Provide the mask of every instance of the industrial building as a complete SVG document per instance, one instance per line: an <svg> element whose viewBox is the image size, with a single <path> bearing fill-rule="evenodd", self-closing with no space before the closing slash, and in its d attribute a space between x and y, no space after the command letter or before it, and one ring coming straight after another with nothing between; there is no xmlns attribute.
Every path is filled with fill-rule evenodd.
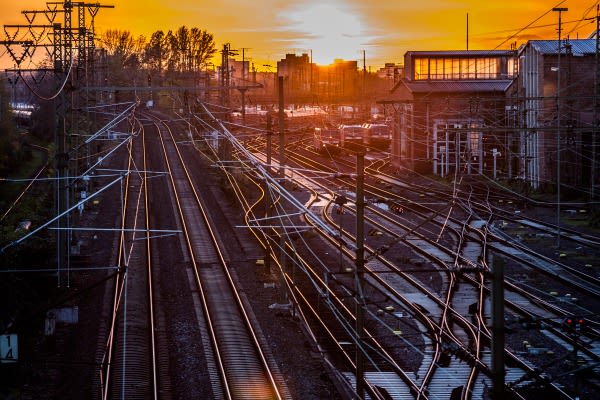
<svg viewBox="0 0 600 400"><path fill-rule="evenodd" d="M594 142L594 121L598 120L597 109L594 105L597 95L598 65L595 39L570 40L560 41L560 60L558 40L532 40L519 49L518 54L520 72L507 91L507 126L510 132L507 139L511 170L513 174L523 179L534 189L555 186L558 178L563 186L592 187L592 179L598 179L592 168L596 156L592 150L598 144Z"/></svg>
<svg viewBox="0 0 600 400"><path fill-rule="evenodd" d="M485 174L491 177L523 180L532 189L553 190L557 183L593 192L598 183L596 134L598 117L598 73L597 42L595 38L560 40L538 40L531 40L518 49L505 50L437 51L410 51L405 54L404 76L392 89L389 96L380 101L394 114L394 135L392 145L392 162L396 168L444 176L458 172L462 174Z"/></svg>

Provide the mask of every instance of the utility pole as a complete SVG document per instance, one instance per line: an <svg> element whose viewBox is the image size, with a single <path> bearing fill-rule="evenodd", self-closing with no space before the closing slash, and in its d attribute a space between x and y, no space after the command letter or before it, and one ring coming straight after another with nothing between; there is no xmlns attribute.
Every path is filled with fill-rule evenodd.
<svg viewBox="0 0 600 400"><path fill-rule="evenodd" d="M560 159L561 121L561 110L560 103L561 81L561 37L561 22L562 12L568 11L568 8L560 7L552 8L553 11L558 12L558 42L557 46L558 54L558 60L557 65L558 69L557 82L557 94L556 98L557 112L557 153L556 157L557 161L557 249L560 249L561 224L560 211L560 189L561 183L560 179L561 171Z"/></svg>
<svg viewBox="0 0 600 400"><path fill-rule="evenodd" d="M69 97L63 89L59 97L60 105L57 111L58 121L55 139L57 144L56 167L57 188L56 193L56 211L59 216L68 208L70 190L67 182L69 171L69 158L68 149L71 143L69 135L72 125L68 123L68 115L73 109L72 104L66 104ZM58 39L57 41L61 47L56 54L62 53L62 59L60 63L55 63L55 71L61 79L68 79L69 70L72 66L71 17L71 3L64 10L64 24L63 29L57 29ZM68 214L57 220L57 251L58 273L58 285L61 286L61 267L65 266L69 271L70 247L70 242L67 230L62 228L69 228L71 223L70 216Z"/></svg>
<svg viewBox="0 0 600 400"><path fill-rule="evenodd" d="M232 55L237 55L236 51L231 49L230 43L225 43L221 52L222 55L220 83L221 81L221 105L225 107L229 107L230 103L230 79L229 56Z"/></svg>
<svg viewBox="0 0 600 400"><path fill-rule="evenodd" d="M600 5L597 5L595 48L595 60L594 93L594 113L592 125L592 144L591 149L592 153L590 181L590 202L595 210L595 207L593 204L595 197L596 163L596 150L597 140L596 136L598 133L598 126L600 115L600 65L599 61L600 45Z"/></svg>
<svg viewBox="0 0 600 400"><path fill-rule="evenodd" d="M242 47L242 79L245 83L246 79L246 72L245 55L245 50L249 49L251 48L246 48Z"/></svg>
<svg viewBox="0 0 600 400"><path fill-rule="evenodd" d="M266 153L267 151L266 160L266 169L269 176L272 172L271 165L272 139L272 117L269 111L266 116L267 118L267 125L266 129L267 141ZM269 184L266 178L264 179L265 205L265 217L268 219L270 215L270 210L273 204L271 200L271 194L269 190ZM265 251L265 271L270 274L271 268L271 263L272 249L270 240L267 237Z"/></svg>
<svg viewBox="0 0 600 400"><path fill-rule="evenodd" d="M241 111L242 121L242 125L246 126L245 109L245 92L247 91L247 87L244 86L236 88L240 91L241 95Z"/></svg>
<svg viewBox="0 0 600 400"><path fill-rule="evenodd" d="M279 111L278 115L279 117L279 176L282 185L284 185L285 173L285 144L284 127L285 123L284 118L284 95L283 91L284 83L284 77L279 75L278 80Z"/></svg>
<svg viewBox="0 0 600 400"><path fill-rule="evenodd" d="M356 200L356 246L355 279L356 335L356 387L358 398L363 399L365 386L364 377L364 361L363 346L365 334L364 323L364 317L365 301L362 288L362 282L364 278L364 177L364 153L357 153L357 177Z"/></svg>
<svg viewBox="0 0 600 400"><path fill-rule="evenodd" d="M492 359L493 400L502 400L505 398L504 387L505 374L504 363L504 348L505 344L504 331L504 259L498 258L492 261L492 328L492 339L491 343Z"/></svg>
<svg viewBox="0 0 600 400"><path fill-rule="evenodd" d="M310 49L310 88L312 105L314 105L315 99L314 99L313 80L313 51L314 50Z"/></svg>
<svg viewBox="0 0 600 400"><path fill-rule="evenodd" d="M221 52L222 57L221 64L220 87L221 85L221 105L225 107L229 107L229 92L228 94L229 86L229 71L228 62L230 43L223 44L223 49Z"/></svg>
<svg viewBox="0 0 600 400"><path fill-rule="evenodd" d="M271 112L267 112L266 119L267 117L267 124L266 133L267 137L266 150L266 159L267 169L271 174L272 152L272 117Z"/></svg>
<svg viewBox="0 0 600 400"><path fill-rule="evenodd" d="M344 212L344 206L347 202L346 196L340 195L336 195L334 203L338 205L339 222L339 251L340 255L339 264L339 272L342 273L344 268L343 267L343 227L342 220Z"/></svg>
<svg viewBox="0 0 600 400"><path fill-rule="evenodd" d="M363 65L362 84L363 82L362 89L362 93L363 101L365 101L366 87L366 78L367 74L366 67L366 50L363 50Z"/></svg>
<svg viewBox="0 0 600 400"><path fill-rule="evenodd" d="M246 125L245 116L245 93L247 89L246 74L245 50L250 49L242 47L242 86L237 88L241 94L241 107L242 121L242 125Z"/></svg>
<svg viewBox="0 0 600 400"><path fill-rule="evenodd" d="M284 133L284 103L283 82L283 78L281 75L278 79L279 99L279 168L278 175L280 179L280 184L285 187L285 167L284 158L285 154L284 147L285 142ZM286 230L282 225L280 237L280 258L282 277L283 278L280 290L280 304L287 303L287 291L285 291L286 255L285 236L283 231Z"/></svg>

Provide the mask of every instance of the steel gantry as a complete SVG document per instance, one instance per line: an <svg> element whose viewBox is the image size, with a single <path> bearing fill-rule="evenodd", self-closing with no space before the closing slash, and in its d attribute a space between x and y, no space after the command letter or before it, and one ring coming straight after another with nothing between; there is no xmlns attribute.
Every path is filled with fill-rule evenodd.
<svg viewBox="0 0 600 400"><path fill-rule="evenodd" d="M4 25L4 32L8 40L0 41L6 48L16 68L8 71L16 76L15 83L21 76L24 83L34 95L41 100L53 102L56 118L54 141L56 145L55 174L56 174L54 199L56 219L56 249L57 255L58 285L61 286L61 271L69 268L71 233L70 227L72 219L67 211L75 197L75 185L70 177L77 176L78 166L75 161L81 158L79 154L72 154L81 148L77 143L82 136L80 110L84 108L88 99L83 96L88 85L89 71L93 71L94 35L94 26L95 18L100 8L115 8L111 5L102 5L98 3L75 2L66 0L59 2L46 2L46 10L23 10L26 24L16 25ZM44 48L52 63L51 67L32 68L22 68L24 60L29 60L33 63L34 53L38 47ZM29 73L34 86L40 86L45 77L51 77L55 80L54 93L49 96L42 95L21 75L25 72ZM31 40L16 40L18 34L23 31ZM35 24L38 15L42 15L45 19L42 24ZM86 21L87 13L92 18L89 28ZM76 22L73 22L73 12L76 12ZM63 17L60 22L59 14Z"/></svg>

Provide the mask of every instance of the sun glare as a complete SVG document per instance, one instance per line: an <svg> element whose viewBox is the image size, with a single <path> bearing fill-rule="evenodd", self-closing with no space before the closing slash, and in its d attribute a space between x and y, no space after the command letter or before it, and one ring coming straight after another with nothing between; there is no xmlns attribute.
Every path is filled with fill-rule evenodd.
<svg viewBox="0 0 600 400"><path fill-rule="evenodd" d="M303 51L312 50L314 63L325 65L332 63L334 59L354 60L360 58L359 52L364 46L367 40L364 26L358 15L353 14L351 10L337 2L331 3L319 3L296 5L290 10L284 11L291 22L289 30L297 33L301 36L289 42Z"/></svg>

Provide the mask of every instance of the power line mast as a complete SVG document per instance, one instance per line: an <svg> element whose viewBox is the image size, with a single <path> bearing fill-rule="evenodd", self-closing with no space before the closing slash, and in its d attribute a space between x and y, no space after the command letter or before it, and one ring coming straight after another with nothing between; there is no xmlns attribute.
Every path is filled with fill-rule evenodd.
<svg viewBox="0 0 600 400"><path fill-rule="evenodd" d="M590 201L594 208L595 193L596 187L595 183L596 177L596 154L597 138L600 115L600 65L599 61L600 45L600 5L597 5L595 41L595 60L594 93L594 108L592 126L591 166L590 183Z"/></svg>
<svg viewBox="0 0 600 400"><path fill-rule="evenodd" d="M54 140L56 145L54 202L56 215L61 217L56 219L56 257L58 286L62 285L61 277L65 269L67 273L67 286L69 285L68 276L70 256L71 227L71 217L68 211L76 186L76 179L70 176L77 176L78 169L74 161L80 158L77 153L80 147L77 142L82 136L78 109L87 108L87 97L81 98L83 90L88 84L88 69L92 70L94 42L94 19L100 8L114 8L114 6L101 5L97 3L74 2L66 0L61 2L46 2L46 10L36 10L22 11L28 23L23 25L4 25L4 31L10 39L0 43L5 45L15 64L15 73L40 100L53 102L56 119ZM40 47L45 49L52 62L51 67L28 69L21 68L23 61L27 58L33 61L34 51ZM55 81L54 95L44 96L37 92L48 71ZM20 29L25 29L32 41L14 41ZM29 72L37 88L32 88L24 76L23 72ZM41 14L46 18L47 24L34 24L36 17ZM91 24L89 30L86 24L86 10L91 15ZM73 24L74 8L77 13L77 21ZM63 15L62 23L57 20L59 13ZM79 95L73 97L74 90ZM20 47L22 51L15 51ZM7 33L12 30L12 34Z"/></svg>
<svg viewBox="0 0 600 400"><path fill-rule="evenodd" d="M246 67L245 50L249 50L251 48L245 48L241 48L242 52L242 85L236 86L241 95L241 105L242 125L246 125L245 114L245 94L248 89L248 85L246 77Z"/></svg>
<svg viewBox="0 0 600 400"><path fill-rule="evenodd" d="M238 54L236 50L231 50L231 43L226 43L223 47L221 54L222 56L220 80L221 92L221 105L225 107L230 107L230 93L231 77L231 73L229 65L229 56L236 55Z"/></svg>

